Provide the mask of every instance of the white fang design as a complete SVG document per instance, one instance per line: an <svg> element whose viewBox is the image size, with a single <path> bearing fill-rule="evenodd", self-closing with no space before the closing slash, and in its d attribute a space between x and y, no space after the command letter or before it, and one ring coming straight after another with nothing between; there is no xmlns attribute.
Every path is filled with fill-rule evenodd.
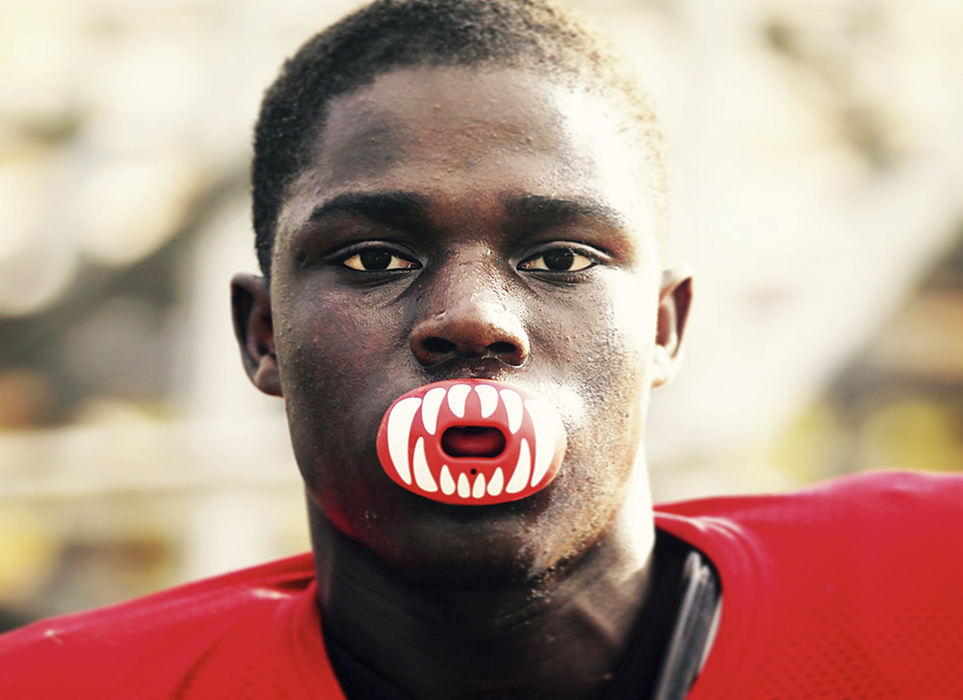
<svg viewBox="0 0 963 700"><path fill-rule="evenodd" d="M521 425L523 417L523 409L522 400L518 393L512 390L504 389L500 393L507 413L508 425L510 431L513 435L518 431Z"/></svg>
<svg viewBox="0 0 963 700"><path fill-rule="evenodd" d="M414 475L417 486L426 492L434 492L439 489L429 470L426 458L424 444L424 438L419 437L416 443L413 457Z"/></svg>
<svg viewBox="0 0 963 700"><path fill-rule="evenodd" d="M521 441L518 461L511 478L505 490L508 493L516 493L521 491L527 486L531 470L531 463L530 452L527 440L523 438Z"/></svg>
<svg viewBox="0 0 963 700"><path fill-rule="evenodd" d="M551 412L537 400L526 400L525 405L532 420L534 428L535 453L531 484L534 487L544 476L548 470L555 452L556 442L555 422Z"/></svg>
<svg viewBox="0 0 963 700"><path fill-rule="evenodd" d="M455 483L451 475L448 465L447 464L442 467L440 474L440 484L442 492L446 495L452 495L455 491Z"/></svg>
<svg viewBox="0 0 963 700"><path fill-rule="evenodd" d="M448 403L451 410L456 416L460 418L464 417L465 411L465 405L467 397L471 390L470 386L463 384L458 384L451 387L448 391Z"/></svg>
<svg viewBox="0 0 963 700"><path fill-rule="evenodd" d="M498 403L498 395L497 390L493 387L485 384L475 385L475 390L479 398L482 418L488 418L496 410Z"/></svg>
<svg viewBox="0 0 963 700"><path fill-rule="evenodd" d="M389 455L398 474L404 483L410 485L412 481L408 458L408 449L410 430L413 419L421 403L421 398L410 397L397 402L388 419L387 430L387 439Z"/></svg>
<svg viewBox="0 0 963 700"><path fill-rule="evenodd" d="M428 391L424 397L422 407L422 421L425 428L429 434L434 435L437 425L437 419L441 405L446 393L443 388L437 387Z"/></svg>
<svg viewBox="0 0 963 700"><path fill-rule="evenodd" d="M459 475L457 487L459 496L466 499L470 496L470 486L466 475L463 473Z"/></svg>
<svg viewBox="0 0 963 700"><path fill-rule="evenodd" d="M485 479L484 474L479 473L476 478L472 490L472 497L476 499L482 498L485 494Z"/></svg>
<svg viewBox="0 0 963 700"><path fill-rule="evenodd" d="M487 488L489 496L496 497L501 494L504 483L503 471L499 466L495 471L490 480Z"/></svg>

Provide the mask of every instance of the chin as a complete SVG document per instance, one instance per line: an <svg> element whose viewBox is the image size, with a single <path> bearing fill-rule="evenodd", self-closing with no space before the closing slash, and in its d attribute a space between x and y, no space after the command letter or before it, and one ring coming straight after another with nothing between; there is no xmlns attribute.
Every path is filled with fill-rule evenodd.
<svg viewBox="0 0 963 700"><path fill-rule="evenodd" d="M487 506L458 506L434 502L397 489L397 500L393 507L381 509L378 516L345 513L330 519L334 526L396 577L418 586L447 586L463 590L488 590L529 586L587 551L607 527L607 518L601 517L597 498L582 496L587 484L578 484L562 475L543 491L522 500ZM338 520L365 525L347 531L339 527Z"/></svg>
<svg viewBox="0 0 963 700"><path fill-rule="evenodd" d="M536 553L537 545L552 537L539 526L539 512L545 507L533 496L526 501L484 506L463 506L442 504L411 496L421 502L399 515L399 520L386 518L375 528L367 528L359 542L375 556L407 581L421 585L453 585L466 589L493 588L520 584L539 575L541 567Z"/></svg>

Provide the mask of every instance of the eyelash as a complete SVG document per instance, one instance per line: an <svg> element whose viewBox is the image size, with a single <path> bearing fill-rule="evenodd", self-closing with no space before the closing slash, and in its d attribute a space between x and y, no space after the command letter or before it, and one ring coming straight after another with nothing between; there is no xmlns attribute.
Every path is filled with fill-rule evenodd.
<svg viewBox="0 0 963 700"><path fill-rule="evenodd" d="M341 260L341 265L360 272L389 272L397 270L406 270L417 269L421 267L419 263L393 253L385 249L368 249L354 254ZM376 256L380 254L387 257L383 267L379 266L382 261L380 257L376 260L370 260L370 256ZM365 261L366 253L369 257L369 261ZM356 260L356 265L351 263Z"/></svg>
<svg viewBox="0 0 963 700"><path fill-rule="evenodd" d="M412 255L393 246L371 242L342 251L329 259L343 268L365 274L392 274L420 269L422 265ZM598 255L577 244L559 243L543 249L523 259L516 267L521 271L550 275L557 279L566 276L573 277L603 262ZM366 262L361 258L367 254L380 254L389 256L384 268L366 269ZM566 253L571 257L570 263L575 269L554 269L546 256L561 254L563 260ZM534 266L540 260L540 266ZM354 260L355 264L349 264Z"/></svg>
<svg viewBox="0 0 963 700"><path fill-rule="evenodd" d="M546 273L556 275L574 275L602 263L599 257L579 246L572 244L560 244L541 251L524 259L518 266L520 270ZM572 267L565 269L556 269L551 266L560 260L551 263L548 257L554 254L562 256L561 262L568 262ZM542 260L541 266L533 266L538 260Z"/></svg>
<svg viewBox="0 0 963 700"><path fill-rule="evenodd" d="M419 269L421 265L411 254L388 245L378 244L366 244L343 251L333 258L334 262L343 267L356 272L367 274L389 274ZM387 255L384 268L367 269L367 265L375 262L369 259L366 263L362 256ZM356 264L350 264L352 260Z"/></svg>

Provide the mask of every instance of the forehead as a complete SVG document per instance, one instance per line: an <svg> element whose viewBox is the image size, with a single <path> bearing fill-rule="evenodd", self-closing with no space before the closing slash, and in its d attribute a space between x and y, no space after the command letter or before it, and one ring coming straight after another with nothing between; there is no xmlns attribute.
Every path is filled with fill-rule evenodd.
<svg viewBox="0 0 963 700"><path fill-rule="evenodd" d="M612 102L600 96L567 88L540 76L514 70L485 70L461 67L400 68L379 75L372 84L332 100L324 126L309 147L313 153L312 164L294 181L279 218L279 232L304 220L321 201L347 192L405 191L425 195L427 199L464 206L503 200L507 194L590 199L618 214L629 226L649 235L654 227L652 192L646 192L643 153Z"/></svg>

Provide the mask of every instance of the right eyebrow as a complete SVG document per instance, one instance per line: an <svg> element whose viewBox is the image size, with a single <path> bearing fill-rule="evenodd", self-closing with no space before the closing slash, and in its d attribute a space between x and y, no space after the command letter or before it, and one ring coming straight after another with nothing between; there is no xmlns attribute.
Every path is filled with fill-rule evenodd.
<svg viewBox="0 0 963 700"><path fill-rule="evenodd" d="M387 192L349 192L338 195L328 200L313 210L308 220L314 222L337 216L348 216L363 217L375 222L403 229L414 227L424 227L428 225L428 209L425 199L417 194L404 191L389 191Z"/></svg>
<svg viewBox="0 0 963 700"><path fill-rule="evenodd" d="M613 229L623 229L626 225L623 217L610 207L590 198L572 198L536 195L509 196L504 203L510 216L523 222L527 227L550 228L580 218L596 220Z"/></svg>

